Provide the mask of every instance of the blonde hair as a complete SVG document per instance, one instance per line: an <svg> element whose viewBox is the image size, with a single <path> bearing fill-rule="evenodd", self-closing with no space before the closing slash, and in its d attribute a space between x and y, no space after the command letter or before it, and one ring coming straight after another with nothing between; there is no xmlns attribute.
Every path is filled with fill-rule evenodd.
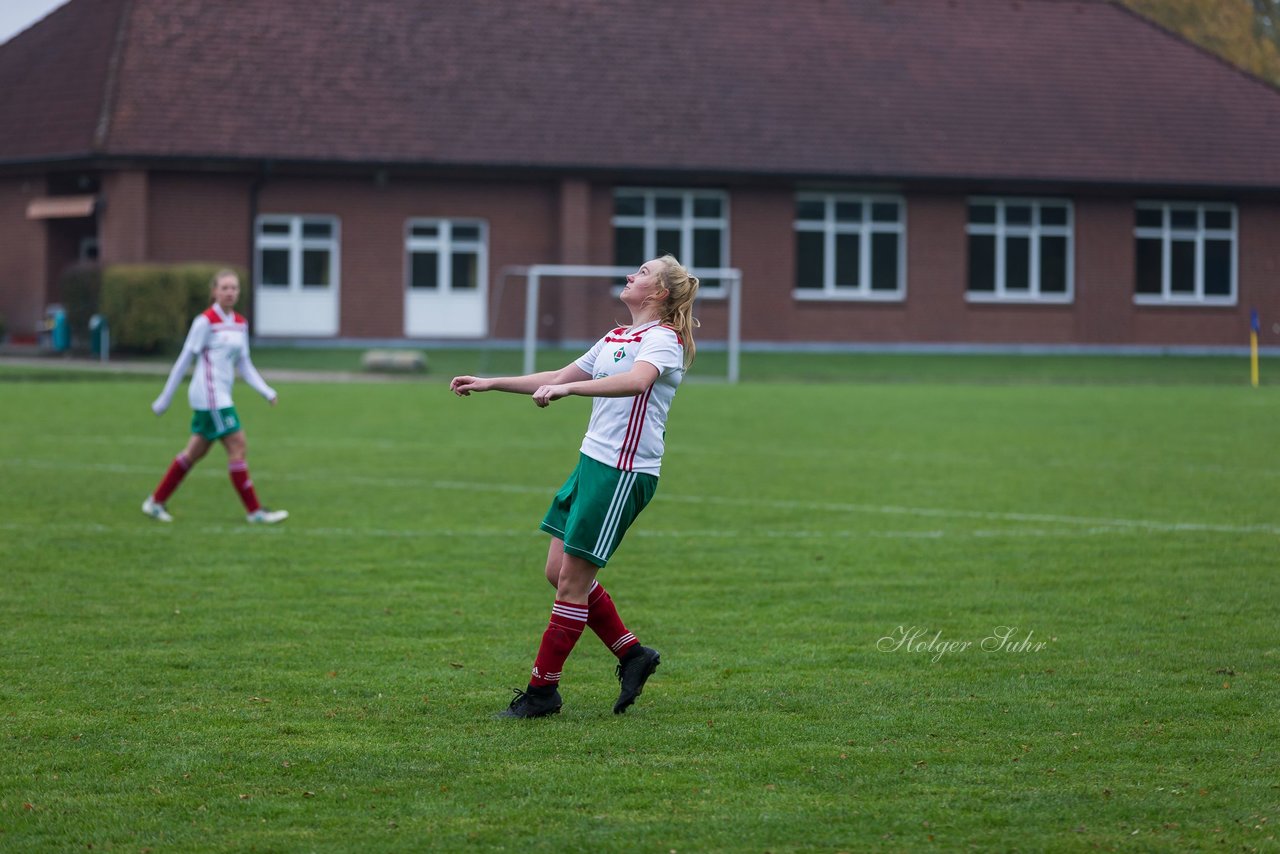
<svg viewBox="0 0 1280 854"><path fill-rule="evenodd" d="M672 254L666 254L657 259L662 262L662 268L657 275L660 284L669 293L659 308L662 323L674 329L682 341L685 353L684 366L686 370L690 367L696 354L693 329L701 325L692 313L699 285L699 277L693 276Z"/></svg>
<svg viewBox="0 0 1280 854"><path fill-rule="evenodd" d="M234 278L239 286L240 281L238 273L234 270L229 268L223 268L214 273L209 284L209 293L210 303L215 302L215 292L219 281L225 278Z"/></svg>

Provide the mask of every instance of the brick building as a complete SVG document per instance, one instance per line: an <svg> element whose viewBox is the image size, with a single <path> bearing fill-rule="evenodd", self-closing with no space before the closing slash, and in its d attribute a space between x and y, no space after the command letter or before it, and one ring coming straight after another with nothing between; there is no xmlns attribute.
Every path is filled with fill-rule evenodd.
<svg viewBox="0 0 1280 854"><path fill-rule="evenodd" d="M520 337L524 302L509 268L542 263L635 264L663 250L695 266L741 268L745 342L1234 346L1244 340L1251 307L1264 316L1263 344L1280 343L1280 131L1280 92L1106 0L661 0L355 4L338 0L74 0L0 48L0 311L15 336L33 333L65 267L83 256L110 262L218 261L253 269L251 314L259 337L366 339ZM543 330L549 338L590 339L618 313L608 287L548 290ZM699 306L706 341L724 337L725 306L711 280Z"/></svg>

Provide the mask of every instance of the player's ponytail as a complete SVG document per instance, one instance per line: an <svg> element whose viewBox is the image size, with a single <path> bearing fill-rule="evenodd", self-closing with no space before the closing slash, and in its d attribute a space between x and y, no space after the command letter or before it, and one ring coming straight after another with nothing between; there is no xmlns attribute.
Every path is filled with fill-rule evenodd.
<svg viewBox="0 0 1280 854"><path fill-rule="evenodd" d="M686 370L690 367L696 354L693 330L700 325L692 312L699 285L699 278L693 275L673 256L669 254L661 256L662 268L658 275L660 284L668 293L661 307L661 323L674 329L682 342L685 354L684 365Z"/></svg>

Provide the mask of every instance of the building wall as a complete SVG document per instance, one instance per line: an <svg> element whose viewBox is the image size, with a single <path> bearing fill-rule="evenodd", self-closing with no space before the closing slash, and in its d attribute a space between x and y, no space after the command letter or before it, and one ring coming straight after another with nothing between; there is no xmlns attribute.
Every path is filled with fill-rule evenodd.
<svg viewBox="0 0 1280 854"><path fill-rule="evenodd" d="M44 195L45 183L42 177L0 178L0 314L4 319L8 334L15 340L31 339L35 336L42 320L47 297L46 288L48 275L46 230L44 222L28 220L26 216L27 205L34 198Z"/></svg>
<svg viewBox="0 0 1280 854"><path fill-rule="evenodd" d="M102 194L104 201L99 217L100 259L105 264L146 262L151 259L149 240L150 234L148 225L152 212L152 198L149 189L150 175L146 170L134 169L107 173L102 177Z"/></svg>
<svg viewBox="0 0 1280 854"><path fill-rule="evenodd" d="M406 221L418 217L478 218L487 221L490 236L488 264L492 283L506 266L530 264L554 257L557 250L558 188L553 183L504 184L391 178L381 185L370 179L335 179L273 178L262 188L259 207L262 214L309 214L337 216L341 223L340 334L344 337L395 338L404 335L405 245ZM508 291L492 309L490 321L499 337L515 337L522 326L522 300L515 306Z"/></svg>
<svg viewBox="0 0 1280 854"><path fill-rule="evenodd" d="M1276 238L1280 233L1280 207L1250 203L1239 205L1239 298L1236 306L1188 310L1159 306L1133 307L1132 343L1141 344L1248 344L1249 309L1257 307L1264 322L1260 343L1271 346L1280 343L1280 337L1271 325L1280 319L1280 299L1276 293L1280 282L1280 245Z"/></svg>
<svg viewBox="0 0 1280 854"><path fill-rule="evenodd" d="M1132 343L1134 319L1134 276L1133 199L1076 199L1074 205L1075 227L1075 285L1074 340L1082 343L1108 345Z"/></svg>
<svg viewBox="0 0 1280 854"><path fill-rule="evenodd" d="M730 263L744 270L743 338L747 341L865 344L920 343L1143 345L1239 345L1246 343L1249 308L1258 307L1264 320L1262 343L1280 346L1280 208L1257 201L1239 205L1239 301L1234 307L1135 306L1133 302L1133 197L1075 197L1074 204L1074 302L1067 305L978 304L966 302L966 196L918 191L906 195L906 299L901 302L799 301L794 298L794 193L787 188L735 187L730 192ZM516 339L524 334L525 280L504 271L539 263L613 263L612 183L553 178L515 182L391 177L386 179L274 176L260 188L260 214L330 214L341 221L341 338L402 338L404 331L405 223L415 217L480 218L489 225L490 329L497 338ZM210 261L252 267L249 175L126 172L103 179L106 210L102 226L103 260ZM43 224L25 221L25 203L43 189L26 180L0 180L0 217L6 225L0 251L0 306L13 330L34 329L43 308L47 239ZM588 340L628 317L607 283L560 282L545 280L538 327L544 340ZM725 301L706 298L699 303L700 341L724 340L728 331Z"/></svg>
<svg viewBox="0 0 1280 854"><path fill-rule="evenodd" d="M148 181L149 214L146 220L150 261L162 263L206 262L251 269L250 192L251 178L239 175L152 172Z"/></svg>
<svg viewBox="0 0 1280 854"><path fill-rule="evenodd" d="M1242 324L1247 321L1249 309L1255 308L1260 312L1261 321L1260 343L1271 346L1280 345L1280 205L1252 204L1240 205L1241 226L1240 233L1240 270L1241 292L1240 306L1234 318L1227 317L1219 334L1243 343Z"/></svg>

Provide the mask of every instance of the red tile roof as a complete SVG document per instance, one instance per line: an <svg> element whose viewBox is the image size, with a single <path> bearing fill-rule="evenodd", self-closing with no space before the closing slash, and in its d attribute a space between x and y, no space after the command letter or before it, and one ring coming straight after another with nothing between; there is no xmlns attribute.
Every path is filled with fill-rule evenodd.
<svg viewBox="0 0 1280 854"><path fill-rule="evenodd" d="M68 6L0 49L0 162L79 152L124 155L747 173L861 180L934 179L1088 182L1280 188L1280 92L1105 0L568 0L445 2L318 0L73 0ZM127 15L115 88L107 82L115 19ZM96 140L100 112L110 119Z"/></svg>
<svg viewBox="0 0 1280 854"><path fill-rule="evenodd" d="M81 155L94 149L95 137L106 100L106 88L125 0L79 0L59 9L13 39L0 46L0 160L35 157L48 158Z"/></svg>

